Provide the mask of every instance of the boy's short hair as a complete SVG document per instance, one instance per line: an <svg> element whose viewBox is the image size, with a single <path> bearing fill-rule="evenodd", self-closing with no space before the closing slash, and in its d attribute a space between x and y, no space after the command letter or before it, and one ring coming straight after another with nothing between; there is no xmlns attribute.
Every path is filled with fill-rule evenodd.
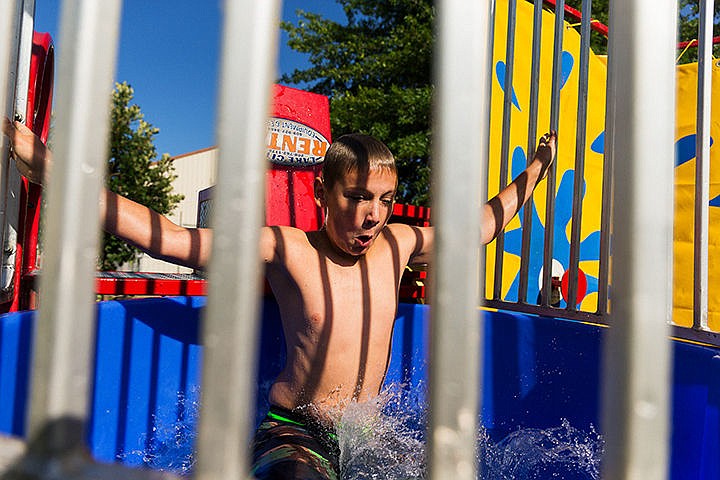
<svg viewBox="0 0 720 480"><path fill-rule="evenodd" d="M382 142L370 136L362 134L347 134L338 138L331 144L326 153L322 169L323 182L327 188L332 188L337 181L351 172L367 173L373 170L386 170L398 176L394 157L388 147Z"/></svg>

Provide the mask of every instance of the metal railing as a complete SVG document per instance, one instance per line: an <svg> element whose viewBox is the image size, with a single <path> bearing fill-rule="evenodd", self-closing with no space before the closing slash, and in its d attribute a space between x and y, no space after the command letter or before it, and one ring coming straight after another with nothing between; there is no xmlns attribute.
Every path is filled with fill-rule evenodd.
<svg viewBox="0 0 720 480"><path fill-rule="evenodd" d="M525 206L518 302L502 299L503 237L498 238L495 281L489 305L547 315L597 320L607 318L611 324L605 393L608 445L607 478L665 478L666 460L668 355L666 326L671 320L672 192L674 85L674 49L676 6L673 0L626 0L612 5L606 132L598 304L596 312L579 312L574 301L564 310L551 305L556 169L548 172L542 282L539 306L528 302L530 205ZM82 444L87 415L94 311L93 287L97 238L97 199L102 180L109 102L121 1L64 0L61 27L62 55L59 59L55 166L49 191L48 238L41 288L43 300L36 326L28 458L41 454L63 455ZM263 136L276 49L274 42L280 1L226 1L219 121L220 168L213 254L211 268L207 318L204 333L203 402L198 443L198 479L244 478L249 470L247 443L254 382L260 271L257 249L263 197ZM444 0L438 3L437 136L434 165L438 192L435 207L437 234L431 379L430 478L476 479L475 452L479 367L482 340L477 322L480 210L483 173L478 159L487 159L491 50L495 1ZM708 25L712 7L703 12L701 108L698 115L697 287L696 330L707 327L707 190L709 87ZM565 2L558 0L555 7L550 129L559 125ZM568 298L575 298L579 264L581 203L573 202ZM586 104L581 99L577 114L574 197L580 197L584 166ZM537 117L542 1L536 0L530 111ZM590 22L587 16L581 26L580 97L586 96ZM501 178L506 180L512 103L507 92L503 122ZM610 222L613 218L613 290L621 292L608 307ZM513 25L508 27L505 85L513 80ZM12 11L12 1L0 3L0 40L11 38L6 13ZM531 116L528 127L528 162L532 157L538 120ZM9 41L0 46L0 67L10 63ZM509 23L513 23L517 0L508 0ZM0 101L5 100L7 75L2 74ZM232 383L225 374L229 365L236 365ZM647 168L659 174L650 186ZM591 1L584 0L583 11L591 11ZM639 282L640 270L651 280ZM664 185L661 196L657 191L656 182Z"/></svg>
<svg viewBox="0 0 720 480"><path fill-rule="evenodd" d="M500 153L499 164L499 191L508 183L508 157L511 150L511 130L518 130L517 121L511 129L512 89L506 86L520 83L528 88L528 119L526 156L528 163L532 161L539 123L548 124L550 129L558 129L560 122L560 91L564 80L576 82L578 91L577 111L564 110L563 115L576 115L575 130L559 129L558 157L571 158L573 162L572 212L568 237L569 255L561 259L556 241L566 233L556 229L558 203L569 199L558 199L557 161L548 173L544 200L535 195L523 208L516 297L507 292L508 275L515 275L517 271L507 268L508 251L505 246L505 232L499 235L494 248L494 271L481 276L481 284L487 279L493 283L486 291L485 306L548 316L576 319L597 323L606 323L610 310L611 211L613 164L613 156L605 153L602 163L602 178L586 178L586 153L589 141L587 123L590 114L598 115L597 110L589 111L588 102L589 65L592 1L583 0L581 12L572 11L572 17L582 15L579 26L580 45L576 56L580 59L576 77L562 79L564 37L571 26L564 19L565 1L561 0L549 2L533 0L534 15L532 29L531 65L529 78L518 77L513 64L516 60L515 43L517 4L515 0L504 0L508 11L506 51L502 59L505 63L502 113L497 115L492 131L501 132ZM673 336L720 345L720 335L711 329L708 321L709 275L709 224L710 138L713 3L702 0L699 6L698 59L697 114L695 142L696 160L693 241L692 304L693 319L691 329L675 325ZM599 217L598 245L590 257L597 260L597 302L581 309L578 289L580 272L583 218L589 214L582 204L585 180L602 184L599 211L589 213ZM550 101L549 118L538 117L539 78L542 68L548 68L541 61L541 47L547 52L552 48ZM531 251L531 236L539 234L533 230L533 215L536 210L538 216L544 211L544 239L542 252ZM542 44L542 29L550 26L547 20L543 23L543 7L555 14L552 46L547 40ZM532 265L540 263L540 293L537 299L529 297ZM553 260L556 256L566 270L562 303L556 301L560 295L560 278L553 278ZM613 145L608 125L602 149L607 153ZM575 148L573 153L567 151L573 136ZM491 187L497 180L491 176L488 180ZM641 18L650 20L653 16L648 13ZM542 208L534 210L539 201ZM496 30L504 25L494 25Z"/></svg>

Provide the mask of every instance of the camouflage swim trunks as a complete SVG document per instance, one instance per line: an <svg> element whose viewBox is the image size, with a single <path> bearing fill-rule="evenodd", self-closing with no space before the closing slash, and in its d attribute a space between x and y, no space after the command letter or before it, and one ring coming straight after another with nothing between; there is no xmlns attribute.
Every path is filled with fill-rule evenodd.
<svg viewBox="0 0 720 480"><path fill-rule="evenodd" d="M258 428L255 436L253 450L253 474L257 479L266 480L298 479L307 480L337 480L339 476L339 449L335 434L308 417L276 406L271 406L268 413Z"/></svg>

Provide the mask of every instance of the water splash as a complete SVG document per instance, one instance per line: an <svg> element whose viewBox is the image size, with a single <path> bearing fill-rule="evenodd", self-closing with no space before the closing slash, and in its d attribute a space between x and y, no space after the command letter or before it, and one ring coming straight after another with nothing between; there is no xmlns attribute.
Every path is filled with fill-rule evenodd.
<svg viewBox="0 0 720 480"><path fill-rule="evenodd" d="M343 480L370 480L423 479L425 474L425 443L424 438L425 408L415 409L414 397L405 390L397 387L391 387L372 400L360 403L354 401L345 407L336 424L336 429L340 451L340 475Z"/></svg>
<svg viewBox="0 0 720 480"><path fill-rule="evenodd" d="M165 411L153 415L153 426L151 432L139 439L139 444L145 446L118 454L116 458L123 463L139 466L143 466L156 470L169 472L183 476L188 476L192 474L195 466L195 441L197 437L196 428L200 409L199 396L199 387L195 387L187 393L178 392L176 410L170 418Z"/></svg>
<svg viewBox="0 0 720 480"><path fill-rule="evenodd" d="M490 480L543 480L547 479L582 480L595 480L600 478L600 463L604 447L603 439L591 425L589 433L581 431L571 426L567 420L563 419L560 427L541 429L521 429L512 433L497 443L493 443L484 430L480 432L479 441L482 478Z"/></svg>
<svg viewBox="0 0 720 480"><path fill-rule="evenodd" d="M346 480L423 480L426 474L425 435L427 411L425 386L409 390L396 383L368 402L352 402L334 415L340 451L341 479ZM478 437L478 460L482 480L597 480L604 447L602 436L591 426L589 433L573 427L568 420L562 420L560 427L519 429L497 442L493 441L487 431L481 428ZM141 439L144 449L137 449L118 455L120 461L185 476L192 475L195 463L194 449L199 408L199 392L192 392L188 395L178 394L177 421L160 421L161 414L154 416L154 426L151 432Z"/></svg>

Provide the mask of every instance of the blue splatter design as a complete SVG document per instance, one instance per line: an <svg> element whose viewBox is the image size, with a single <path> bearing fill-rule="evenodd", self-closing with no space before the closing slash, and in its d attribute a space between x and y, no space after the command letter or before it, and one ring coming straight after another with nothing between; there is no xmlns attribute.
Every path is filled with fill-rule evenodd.
<svg viewBox="0 0 720 480"><path fill-rule="evenodd" d="M574 177L574 170L566 170L563 175L558 190L556 200L554 232L554 257L566 270L569 264L570 244L566 234L566 228L570 222L572 213L572 201ZM538 278L542 269L545 228L533 203L533 209L530 246L530 257L528 289L528 302L534 301L539 293ZM594 231L580 243L580 261L586 261L599 260L600 246L600 231ZM520 256L522 241L522 228L505 232L505 252ZM520 146L515 148L512 158L512 165L513 177L519 175L526 167L526 154ZM508 301L518 301L519 274L518 272L504 298ZM587 294L598 291L598 279L586 273L587 281ZM566 302L562 301L560 306L565 308ZM524 207L518 215L522 218Z"/></svg>
<svg viewBox="0 0 720 480"><path fill-rule="evenodd" d="M679 139L676 144L675 167L679 166L691 160L696 158L697 154L696 147L696 134L690 134ZM714 207L720 207L720 196L717 196L709 201L709 206ZM711 137L710 140L710 145L712 146L715 140Z"/></svg>
<svg viewBox="0 0 720 480"><path fill-rule="evenodd" d="M696 134L690 134L677 140L675 146L675 167L677 167L695 158L696 158ZM604 154L604 148L605 132L603 131L592 143L590 147L592 151L600 154ZM710 200L709 206L720 207L720 195ZM715 140L711 137L710 140L710 145L712 146Z"/></svg>
<svg viewBox="0 0 720 480"><path fill-rule="evenodd" d="M574 58L572 54L567 51L563 51L561 57L561 84L560 89L562 89L567 81L569 77L572 72L574 64Z"/></svg>
<svg viewBox="0 0 720 480"><path fill-rule="evenodd" d="M604 154L605 138L605 133L603 130L598 136L592 143L590 149L591 147L591 151L596 152L594 153Z"/></svg>
<svg viewBox="0 0 720 480"><path fill-rule="evenodd" d="M498 61L496 65L496 77L500 86L504 91L506 90L505 81L506 64L502 61ZM515 91L513 87L511 87L511 92L513 106L514 105L520 112L521 110Z"/></svg>
<svg viewBox="0 0 720 480"><path fill-rule="evenodd" d="M679 166L691 160L696 157L696 135L692 134L681 138L676 141L675 150L675 167Z"/></svg>

